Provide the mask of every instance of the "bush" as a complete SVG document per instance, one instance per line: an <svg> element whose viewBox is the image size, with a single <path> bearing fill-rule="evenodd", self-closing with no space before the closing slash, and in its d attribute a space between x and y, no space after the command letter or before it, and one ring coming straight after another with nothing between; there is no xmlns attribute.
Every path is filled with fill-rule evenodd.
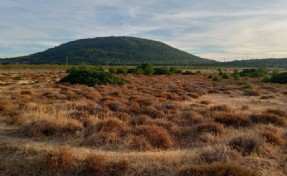
<svg viewBox="0 0 287 176"><path fill-rule="evenodd" d="M212 115L215 120L216 121L223 124L227 126L238 127L247 127L251 125L251 121L248 117L248 116L241 114L237 114L222 112L217 112L219 113L215 113Z"/></svg>
<svg viewBox="0 0 287 176"><path fill-rule="evenodd" d="M141 75L139 74L143 74L143 70L138 68L132 68L128 69L127 73Z"/></svg>
<svg viewBox="0 0 287 176"><path fill-rule="evenodd" d="M259 139L260 138L252 137L241 136L239 137L233 138L229 143L230 146L235 149L242 153L244 155L249 155L255 153L255 154L259 154L262 143Z"/></svg>
<svg viewBox="0 0 287 176"><path fill-rule="evenodd" d="M90 86L98 85L111 84L113 85L118 84L122 84L127 82L127 80L123 79L113 75L114 74L103 72L104 71L85 70L71 70L69 75L61 79L60 82L68 82L74 84L84 84Z"/></svg>
<svg viewBox="0 0 287 176"><path fill-rule="evenodd" d="M45 157L46 164L50 167L54 169L62 168L66 168L73 165L77 160L73 153L70 149L66 147L62 147L57 151L53 151L48 153Z"/></svg>
<svg viewBox="0 0 287 176"><path fill-rule="evenodd" d="M273 83L286 84L287 84L287 72L282 72L284 73L273 74L269 81Z"/></svg>
<svg viewBox="0 0 287 176"><path fill-rule="evenodd" d="M157 75L168 75L172 74L172 73L169 68L165 67L160 67L162 68L155 68L154 70L154 74Z"/></svg>
<svg viewBox="0 0 287 176"><path fill-rule="evenodd" d="M221 81L221 77L217 75L214 75L212 80L215 81Z"/></svg>
<svg viewBox="0 0 287 176"><path fill-rule="evenodd" d="M110 67L109 69L109 73L116 74L116 70L117 71L115 67Z"/></svg>
<svg viewBox="0 0 287 176"><path fill-rule="evenodd" d="M20 75L16 75L18 76L13 77L13 80L22 80L22 76Z"/></svg>
<svg viewBox="0 0 287 176"><path fill-rule="evenodd" d="M250 115L250 118L253 123L272 124L285 127L286 126L286 122L284 118L278 116L273 114L270 114L266 113L268 114L264 114L258 115L256 114Z"/></svg>
<svg viewBox="0 0 287 176"><path fill-rule="evenodd" d="M223 73L222 76L223 79L229 79L229 75L227 73Z"/></svg>
<svg viewBox="0 0 287 176"><path fill-rule="evenodd" d="M151 145L156 148L166 149L171 147L173 143L172 139L170 135L167 131L167 130L162 127L157 126L153 125L142 125L138 127L137 127L136 131L135 131L137 135L144 136Z"/></svg>
<svg viewBox="0 0 287 176"><path fill-rule="evenodd" d="M268 70L267 68L263 67L262 68L256 69L245 69L239 73L241 75L239 76L248 77L263 77L267 75L269 71Z"/></svg>
<svg viewBox="0 0 287 176"><path fill-rule="evenodd" d="M274 145L283 146L285 143L285 141L277 134L272 133L274 132L263 132L262 135L266 140L266 142L267 142Z"/></svg>
<svg viewBox="0 0 287 176"><path fill-rule="evenodd" d="M128 72L127 68L121 67L122 68L117 68L116 73L119 74L127 74L127 70Z"/></svg>
<svg viewBox="0 0 287 176"><path fill-rule="evenodd" d="M154 73L154 69L153 65L146 63L144 63L139 65L138 64L137 69L142 69L143 70L143 74L146 75L153 75Z"/></svg>
<svg viewBox="0 0 287 176"><path fill-rule="evenodd" d="M257 176L256 172L252 170L242 166L232 163L213 163L215 164L196 165L188 165L181 168L177 174L177 176L223 176Z"/></svg>

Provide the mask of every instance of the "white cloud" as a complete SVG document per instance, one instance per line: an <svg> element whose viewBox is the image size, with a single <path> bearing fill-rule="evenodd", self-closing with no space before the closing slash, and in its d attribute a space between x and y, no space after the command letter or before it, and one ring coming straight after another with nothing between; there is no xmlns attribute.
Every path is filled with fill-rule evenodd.
<svg viewBox="0 0 287 176"><path fill-rule="evenodd" d="M109 0L105 1L93 0L52 0L48 1L40 0L27 0L24 2L20 0L0 0L0 33L1 37L0 44L0 57L9 57L16 56L38 52L62 43L81 38L91 38L100 36L125 35L148 38L161 41L178 48L203 57L220 60L224 58L231 59L251 58L278 57L287 57L287 52L285 48L287 45L287 13L286 9L287 5L287 1L283 0L276 0L272 1L262 0L244 0L240 1L236 0L206 0L202 1L198 0L181 1L169 0L164 1L154 0L147 1L127 0Z"/></svg>

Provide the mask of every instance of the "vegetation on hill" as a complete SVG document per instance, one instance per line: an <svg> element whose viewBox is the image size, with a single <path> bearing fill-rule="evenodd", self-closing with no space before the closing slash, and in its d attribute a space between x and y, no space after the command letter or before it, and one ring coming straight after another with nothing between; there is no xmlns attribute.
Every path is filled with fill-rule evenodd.
<svg viewBox="0 0 287 176"><path fill-rule="evenodd" d="M216 61L201 58L180 50L172 47L160 42L151 40L131 37L97 37L99 38L77 40L63 44L57 47L46 50L46 51L22 57L2 60L2 62L13 63L45 64L85 64L108 65L137 65L146 62L156 65L195 65L216 63Z"/></svg>
<svg viewBox="0 0 287 176"><path fill-rule="evenodd" d="M242 60L237 60L229 62L219 62L215 64L210 64L212 65L232 67L253 67L257 68L264 67L283 68L287 68L287 58L284 58L280 59L260 59Z"/></svg>

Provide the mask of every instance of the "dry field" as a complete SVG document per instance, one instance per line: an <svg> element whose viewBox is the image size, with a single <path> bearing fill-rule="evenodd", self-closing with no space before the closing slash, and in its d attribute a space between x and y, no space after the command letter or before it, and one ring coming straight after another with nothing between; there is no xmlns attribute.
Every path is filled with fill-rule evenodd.
<svg viewBox="0 0 287 176"><path fill-rule="evenodd" d="M118 86L101 86L89 87L81 85L60 84L56 82L66 74L60 71L24 71L19 70L0 73L0 175L162 175L166 176L173 175L267 175L287 175L287 85L270 84L264 83L255 78L242 79L238 81L231 79L219 81L213 81L204 75L143 76L139 75L121 75L131 83Z"/></svg>

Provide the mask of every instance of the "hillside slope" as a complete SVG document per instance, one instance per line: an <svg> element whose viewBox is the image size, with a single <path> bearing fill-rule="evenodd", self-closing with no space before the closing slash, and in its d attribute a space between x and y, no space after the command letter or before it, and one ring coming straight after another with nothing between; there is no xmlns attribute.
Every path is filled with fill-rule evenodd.
<svg viewBox="0 0 287 176"><path fill-rule="evenodd" d="M180 50L167 45L161 42L133 37L98 37L98 38L78 40L66 43L54 48L49 49L43 52L21 57L13 58L3 61L5 62L37 64L64 64L67 62L70 64L94 64L107 65L105 64L114 65L134 65L145 62L151 63L157 65L196 65L217 63L215 61L201 58Z"/></svg>

